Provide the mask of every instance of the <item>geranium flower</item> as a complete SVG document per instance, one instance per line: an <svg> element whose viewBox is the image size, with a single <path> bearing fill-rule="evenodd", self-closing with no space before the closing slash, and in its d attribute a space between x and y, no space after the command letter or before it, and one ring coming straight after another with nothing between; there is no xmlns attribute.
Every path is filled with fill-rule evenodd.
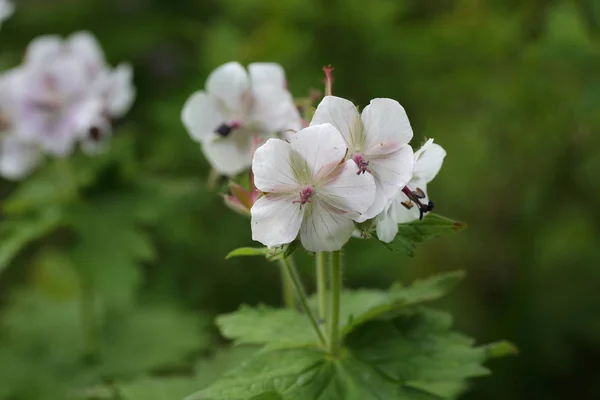
<svg viewBox="0 0 600 400"><path fill-rule="evenodd" d="M253 239L271 247L293 242L299 234L303 246L310 251L331 251L338 250L349 240L354 228L353 219L357 219L373 204L376 188L373 177L369 174L359 174L360 170L353 160L344 161L347 149L343 139L335 127L329 124L309 126L295 134L290 143L283 140L272 138L256 150L252 165L256 187L266 194L255 203L251 210L251 222Z"/></svg>
<svg viewBox="0 0 600 400"><path fill-rule="evenodd" d="M191 137L202 144L203 151L210 164L219 172L225 175L233 176L248 168L251 164L252 143L255 136L270 137L276 133L291 130L296 131L301 128L301 118L286 87L284 71L279 65L272 63L255 63L248 66L248 73L238 62L229 62L215 69L209 76L206 82L206 91L199 91L191 95L182 111L182 120Z"/></svg>
<svg viewBox="0 0 600 400"><path fill-rule="evenodd" d="M19 94L15 100L20 106L17 118L17 132L23 140L38 143L46 153L63 156L70 154L78 141L86 142L86 149L90 149L93 143L100 143L109 134L111 119L121 116L130 106L134 96L130 67L123 65L114 70L110 69L95 38L87 32L79 32L64 40L58 36L43 36L34 40L28 47L24 63L22 67L25 78Z"/></svg>
<svg viewBox="0 0 600 400"><path fill-rule="evenodd" d="M384 210L389 203L408 182L411 178L413 167L413 151L409 144L413 134L409 121L403 108L397 101L390 99L373 99L360 116L354 103L345 99L333 96L326 96L318 106L310 125L330 123L340 131L348 148L348 158L354 161L359 169L359 173L372 175L375 179L377 190L374 202L366 212L360 216L359 222L373 218Z"/></svg>
<svg viewBox="0 0 600 400"><path fill-rule="evenodd" d="M0 74L0 175L8 179L14 180L18 180L23 178L27 175L38 165L41 160L41 154L40 150L36 145L25 142L18 137L14 129L14 120L15 112L13 100L16 92L21 84L23 79L22 72L18 69L14 69Z"/></svg>
<svg viewBox="0 0 600 400"><path fill-rule="evenodd" d="M433 204L429 199L427 193L427 184L433 180L441 168L447 152L440 146L433 143L433 139L429 139L421 148L414 153L414 165L413 176L409 182L391 203L387 209L378 216L377 221L377 235L379 239L385 242L392 242L398 231L398 224L411 222L423 218L424 213L431 211Z"/></svg>

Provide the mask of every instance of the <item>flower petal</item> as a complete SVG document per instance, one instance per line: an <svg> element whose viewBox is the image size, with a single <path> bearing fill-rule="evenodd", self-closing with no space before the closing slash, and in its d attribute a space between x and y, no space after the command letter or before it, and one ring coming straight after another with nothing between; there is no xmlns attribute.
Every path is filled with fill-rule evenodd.
<svg viewBox="0 0 600 400"><path fill-rule="evenodd" d="M290 93L285 89L277 86L269 85L258 85L253 88L254 99L253 110L253 123L257 125L258 130L269 134L286 131L297 131L301 129L301 118Z"/></svg>
<svg viewBox="0 0 600 400"><path fill-rule="evenodd" d="M342 161L347 151L346 146L338 130L332 124L313 125L298 132L292 139L290 144L292 152L292 167L296 176L303 184L316 183L327 178L330 173L337 168L338 164Z"/></svg>
<svg viewBox="0 0 600 400"><path fill-rule="evenodd" d="M251 209L251 219L252 239L260 242L269 247L281 245L289 243L296 239L302 223L305 207L300 207L299 203L294 203L295 196L282 194L268 194L258 199Z"/></svg>
<svg viewBox="0 0 600 400"><path fill-rule="evenodd" d="M25 63L30 64L39 64L47 62L52 57L54 57L60 53L63 45L62 38L58 35L43 35L31 41L27 47L25 57Z"/></svg>
<svg viewBox="0 0 600 400"><path fill-rule="evenodd" d="M254 176L254 181L256 188L263 192L291 192L299 187L290 163L290 144L280 139L271 138L263 145L258 148L255 152L252 163L252 168Z"/></svg>
<svg viewBox="0 0 600 400"><path fill-rule="evenodd" d="M326 202L315 197L312 202L305 205L305 211L304 218L300 231L301 241L305 249L312 252L323 251L333 251L341 249L345 243L349 240L352 235L354 228L354 223L346 214L330 205Z"/></svg>
<svg viewBox="0 0 600 400"><path fill-rule="evenodd" d="M368 149L382 143L398 143L405 144L409 143L413 136L413 132L404 108L395 100L383 98L372 99L368 106L363 110L361 118L363 123L366 134L366 148Z"/></svg>
<svg viewBox="0 0 600 400"><path fill-rule="evenodd" d="M18 180L22 179L30 173L41 161L41 154L38 148L34 145L24 143L14 136L5 132L3 137L0 140L0 175L11 180Z"/></svg>
<svg viewBox="0 0 600 400"><path fill-rule="evenodd" d="M358 168L353 160L348 160L337 168L341 171L335 171L332 175L332 179L326 182L323 186L318 188L318 196L332 206L347 214L349 218L359 218L359 215L367 211L372 204L375 198L376 189L374 179L370 174L357 174Z"/></svg>
<svg viewBox="0 0 600 400"><path fill-rule="evenodd" d="M407 143L392 153L374 157L370 155L366 155L369 161L369 169L375 178L378 189L378 196L383 196L386 204L397 195L402 188L407 185L413 175L414 159L412 148ZM383 210L380 210L375 213L377 214Z"/></svg>
<svg viewBox="0 0 600 400"><path fill-rule="evenodd" d="M70 50L85 60L90 68L94 69L96 70L91 72L100 72L100 69L105 67L105 63L104 54L96 38L92 33L85 31L73 33L67 40L66 44Z"/></svg>
<svg viewBox="0 0 600 400"><path fill-rule="evenodd" d="M390 214L389 210L385 210L377 216L376 225L376 231L378 239L386 243L392 242L396 236L398 232L398 224Z"/></svg>
<svg viewBox="0 0 600 400"><path fill-rule="evenodd" d="M345 99L333 96L326 96L319 104L311 121L310 126L326 123L329 123L336 127L341 134L351 152L358 151L363 151L362 147L365 139L360 117L355 105L351 102Z"/></svg>
<svg viewBox="0 0 600 400"><path fill-rule="evenodd" d="M182 111L181 118L189 134L194 140L199 141L211 139L215 136L214 131L222 124L224 119L218 109L217 103L215 99L204 92L199 91L192 94L186 102Z"/></svg>
<svg viewBox="0 0 600 400"><path fill-rule="evenodd" d="M249 132L242 129L236 129L229 134L226 138L222 138L216 135L202 142L202 149L207 159L214 169L224 175L233 176L249 168L251 164L252 137Z"/></svg>
<svg viewBox="0 0 600 400"><path fill-rule="evenodd" d="M114 70L110 71L106 78L106 86L103 91L106 101L106 110L111 117L116 118L123 116L130 108L135 97L135 88L132 83L133 74L133 70L130 64L122 63L117 66Z"/></svg>
<svg viewBox="0 0 600 400"><path fill-rule="evenodd" d="M286 88L287 84L284 71L281 65L276 63L264 62L256 62L248 65L248 69L252 86L261 85L272 85L281 88Z"/></svg>
<svg viewBox="0 0 600 400"><path fill-rule="evenodd" d="M433 139L429 139L420 149L415 152L415 162L413 174L415 178L423 181L427 183L431 182L433 180L440 170L447 152L442 147L437 144L433 143Z"/></svg>
<svg viewBox="0 0 600 400"><path fill-rule="evenodd" d="M242 104L243 98L249 89L249 79L246 71L240 63L236 62L229 62L215 69L209 76L206 83L206 89L208 93L222 101L230 111L240 109Z"/></svg>
<svg viewBox="0 0 600 400"><path fill-rule="evenodd" d="M374 186L376 186L374 199L369 208L356 218L354 219L358 222L362 222L366 221L375 217L382 212L388 203L382 189L381 185L376 181Z"/></svg>

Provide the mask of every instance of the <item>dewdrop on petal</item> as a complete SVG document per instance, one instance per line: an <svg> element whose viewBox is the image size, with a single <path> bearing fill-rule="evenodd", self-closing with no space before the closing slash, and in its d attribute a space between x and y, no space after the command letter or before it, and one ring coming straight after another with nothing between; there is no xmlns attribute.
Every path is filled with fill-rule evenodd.
<svg viewBox="0 0 600 400"><path fill-rule="evenodd" d="M354 229L354 219L359 218L373 203L376 189L373 177L368 174L358 174L359 170L353 160L344 161L347 148L340 134L332 124L312 125L300 131L288 142L274 138L270 139L255 152L252 165L257 189L265 193L253 206L251 212L252 220L251 224L253 239L269 247L291 243L299 234L303 246L311 252L339 250L350 238Z"/></svg>

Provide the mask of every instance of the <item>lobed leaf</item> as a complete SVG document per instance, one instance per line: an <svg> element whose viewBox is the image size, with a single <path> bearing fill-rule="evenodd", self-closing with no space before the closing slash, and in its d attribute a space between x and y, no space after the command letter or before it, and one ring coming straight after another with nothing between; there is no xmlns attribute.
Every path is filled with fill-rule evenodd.
<svg viewBox="0 0 600 400"><path fill-rule="evenodd" d="M221 332L226 338L231 339L237 344L265 344L276 347L295 347L315 343L319 341L305 316L292 309L276 309L265 306L254 308L243 306L237 311L217 317L217 324Z"/></svg>
<svg viewBox="0 0 600 400"><path fill-rule="evenodd" d="M382 242L389 250L404 253L410 256L414 255L415 244L460 231L466 228L466 224L435 214L427 214L422 220L418 220L410 223L398 225L399 229L398 233L395 238L391 243L386 243Z"/></svg>
<svg viewBox="0 0 600 400"><path fill-rule="evenodd" d="M413 306L437 299L442 296L461 280L464 274L460 271L451 273L441 274L428 279L415 281L412 285L405 287L397 283L388 291L364 289L353 291L343 291L341 295L341 308L340 312L341 330L342 335L347 335L357 328L371 320L384 317L389 319ZM249 344L266 345L270 347L286 348L299 347L317 343L318 339L308 321L307 317L293 309L277 309L265 306L257 308L242 306L239 310L229 314L222 315L217 318L217 323L224 337L234 340L235 344ZM317 299L313 296L311 303L316 306Z"/></svg>
<svg viewBox="0 0 600 400"><path fill-rule="evenodd" d="M8 266L15 256L31 243L36 240L48 234L58 227L62 222L62 216L55 210L49 210L51 211L35 217L10 219L2 222L0 226L0 274Z"/></svg>
<svg viewBox="0 0 600 400"><path fill-rule="evenodd" d="M489 373L481 364L486 358L486 351L482 348L473 347L472 340L451 330L451 318L446 314L435 311L420 309L405 313L393 319L370 321L360 326L347 337L346 347L339 357L332 357L319 348L311 347L288 349L265 349L203 391L190 396L186 400L204 399L223 400L248 400L258 395L277 394L281 400L354 400L377 399L428 400L451 399L461 393L466 386L466 379Z"/></svg>

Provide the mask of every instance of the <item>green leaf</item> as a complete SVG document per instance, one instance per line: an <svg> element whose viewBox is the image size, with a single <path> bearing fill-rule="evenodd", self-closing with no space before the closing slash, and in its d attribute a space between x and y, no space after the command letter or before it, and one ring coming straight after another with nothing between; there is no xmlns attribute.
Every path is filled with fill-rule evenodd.
<svg viewBox="0 0 600 400"><path fill-rule="evenodd" d="M455 398L464 388L466 379L487 374L487 370L481 366L486 354L484 349L472 347L472 340L450 330L451 319L447 314L423 309L408 312L390 320L371 321L361 326L348 336L344 349L339 357L333 357L318 348L279 349L262 351L206 389L190 396L186 400L206 398L217 400L247 400L258 395L271 392L279 394L282 400L360 400L371 399L434 400Z"/></svg>
<svg viewBox="0 0 600 400"><path fill-rule="evenodd" d="M146 378L129 383L118 384L118 399L127 400L154 400L181 399L197 388L200 384L195 378L165 378L159 379Z"/></svg>
<svg viewBox="0 0 600 400"><path fill-rule="evenodd" d="M438 275L422 280L417 280L406 288L400 283L394 284L388 292L369 290L343 291L341 302L342 306L341 311L342 322L346 325L342 326L342 334L347 334L369 320L385 316L394 316L408 307L438 299L452 289L464 276L462 270Z"/></svg>
<svg viewBox="0 0 600 400"><path fill-rule="evenodd" d="M263 256L269 261L275 261L281 259L286 258L292 254L300 245L298 241L295 241L289 244L273 248L261 247L244 247L236 249L228 253L225 258L228 259L236 257L253 256Z"/></svg>
<svg viewBox="0 0 600 400"><path fill-rule="evenodd" d="M404 253L410 256L414 255L415 244L435 238L460 231L466 228L466 224L452 220L448 218L435 214L427 214L422 220L418 220L410 223L398 225L399 229L398 233L394 240L390 243L382 243L390 250Z"/></svg>
<svg viewBox="0 0 600 400"><path fill-rule="evenodd" d="M97 334L98 356L95 363L88 363L83 359L84 346L81 328L81 307L75 299L55 300L29 290L10 296L10 306L3 312L1 322L3 336L0 345L0 374L3 383L0 387L0 398L60 400L73 397L74 392L87 392L89 387L103 381L120 378L144 375L155 370L189 368L188 356L209 346L209 338L204 328L208 324L197 313L184 312L168 305L139 308L122 315L97 316L98 328ZM191 390L198 389L195 385Z"/></svg>
<svg viewBox="0 0 600 400"><path fill-rule="evenodd" d="M141 279L141 262L151 260L154 256L154 250L148 233L140 227L136 217L132 212L129 203L123 201L119 196L104 198L89 204L80 204L71 208L68 214L68 226L73 229L76 236L74 244L68 249L68 254L74 268L81 272L94 288L96 295L107 307L122 308L131 306Z"/></svg>
<svg viewBox="0 0 600 400"><path fill-rule="evenodd" d="M102 341L99 358L102 362L97 367L96 375L101 376L119 377L133 375L148 371L152 371L157 368L177 367L183 364L186 357L199 349L207 348L209 341L209 337L206 333L207 322L198 315L194 313L182 311L176 308L163 305L138 309L134 312L108 319L104 325Z"/></svg>
<svg viewBox="0 0 600 400"><path fill-rule="evenodd" d="M228 259L236 257L253 256L266 256L270 250L266 247L262 248L242 247L244 248L238 248L228 253L225 258Z"/></svg>
<svg viewBox="0 0 600 400"><path fill-rule="evenodd" d="M61 215L57 212L46 212L40 216L10 219L2 222L0 226L0 274L23 249L32 242L48 234L59 226L62 221Z"/></svg>
<svg viewBox="0 0 600 400"><path fill-rule="evenodd" d="M112 388L104 387L104 389L110 391L111 395L104 397L112 399L116 396L119 400L150 400L181 399L200 387L206 387L215 381L227 370L256 353L256 348L248 347L221 348L211 357L207 357L200 360L193 375L164 377L160 376L155 377L149 376L129 382L117 382Z"/></svg>
<svg viewBox="0 0 600 400"><path fill-rule="evenodd" d="M316 335L309 324L305 316L294 310L288 309L276 309L265 306L254 308L243 306L237 312L218 316L216 321L224 337L234 340L235 344L265 344L276 347L295 347L318 342Z"/></svg>
<svg viewBox="0 0 600 400"><path fill-rule="evenodd" d="M418 280L408 287L404 287L397 282L389 291L363 289L354 291L342 291L340 316L342 336L348 334L370 320L383 317L390 318L412 306L437 299L442 296L461 280L464 274L459 271L435 276L425 280ZM265 306L257 308L242 306L238 311L228 314L222 315L217 318L217 323L224 337L234 340L235 344L263 344L271 347L286 348L299 347L317 343L318 339L306 316L293 309L277 309ZM314 308L317 303L317 299L313 297L310 301Z"/></svg>
<svg viewBox="0 0 600 400"><path fill-rule="evenodd" d="M499 358L510 355L517 355L519 351L515 344L508 341L501 341L492 343L483 346L483 350L484 350L487 358L490 359Z"/></svg>

